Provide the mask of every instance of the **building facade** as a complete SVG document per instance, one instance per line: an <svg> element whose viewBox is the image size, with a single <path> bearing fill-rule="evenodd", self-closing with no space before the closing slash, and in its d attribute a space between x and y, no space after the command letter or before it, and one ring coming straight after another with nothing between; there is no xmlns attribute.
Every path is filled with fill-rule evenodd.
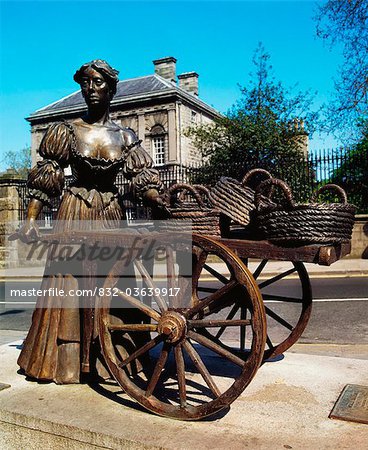
<svg viewBox="0 0 368 450"><path fill-rule="evenodd" d="M156 166L164 166L177 165L187 166L201 164L201 157L192 144L191 139L184 135L185 129L196 124L202 124L211 123L220 113L198 98L198 74L194 72L188 72L176 76L176 60L173 56L153 61L154 67L154 74L126 80L119 81L116 94L111 103L110 113L112 120L123 126L132 128L138 136L147 152L152 156ZM63 120L72 121L83 114L86 108L81 92L78 91L36 111L26 118L31 123L32 142L32 161L34 165L38 158L38 149L44 133L51 124Z"/></svg>

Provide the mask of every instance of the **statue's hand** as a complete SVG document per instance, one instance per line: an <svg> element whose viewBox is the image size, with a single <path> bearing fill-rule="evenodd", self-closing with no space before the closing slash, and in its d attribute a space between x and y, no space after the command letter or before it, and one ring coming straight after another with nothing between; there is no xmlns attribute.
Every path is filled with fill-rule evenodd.
<svg viewBox="0 0 368 450"><path fill-rule="evenodd" d="M39 229L36 223L35 219L27 219L20 229L16 232L14 234L10 235L8 239L11 241L18 239L25 243L29 243L40 239L41 235L40 237Z"/></svg>
<svg viewBox="0 0 368 450"><path fill-rule="evenodd" d="M150 189L146 192L145 199L147 203L150 207L155 208L159 210L164 211L169 214L170 214L168 209L167 208L167 200L165 196L166 195L160 195L156 189Z"/></svg>

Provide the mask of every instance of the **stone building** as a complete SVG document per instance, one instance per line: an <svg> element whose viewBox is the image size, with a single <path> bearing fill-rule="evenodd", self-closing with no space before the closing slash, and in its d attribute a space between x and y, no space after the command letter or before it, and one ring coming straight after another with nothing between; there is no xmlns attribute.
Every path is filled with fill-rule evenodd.
<svg viewBox="0 0 368 450"><path fill-rule="evenodd" d="M117 92L111 103L111 117L116 123L132 128L143 142L143 146L153 158L156 166L182 165L186 166L201 163L201 158L188 137L184 136L183 131L189 126L212 122L214 118L220 116L220 113L198 98L198 74L194 72L189 72L176 75L176 59L171 56L153 61L154 67L154 74L120 81L117 87ZM39 145L46 130L50 125L63 119L72 121L75 117L80 117L86 108L82 95L79 90L70 95L40 109L31 114L27 119L31 123L32 142L32 163L35 164Z"/></svg>

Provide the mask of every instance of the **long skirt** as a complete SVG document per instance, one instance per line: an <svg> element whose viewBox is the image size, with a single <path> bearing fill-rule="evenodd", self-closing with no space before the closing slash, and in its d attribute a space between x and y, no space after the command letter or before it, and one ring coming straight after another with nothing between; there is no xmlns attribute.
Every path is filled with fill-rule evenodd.
<svg viewBox="0 0 368 450"><path fill-rule="evenodd" d="M81 343L84 325L83 318L83 311L80 307L80 299L75 295L67 295L60 297L47 294L39 297L33 314L31 327L25 340L17 363L29 377L39 380L49 380L61 384L81 382ZM53 229L57 232L72 230L78 228L101 230L117 227L124 216L118 197L111 194L110 199L96 191L91 194L84 189L81 193L77 190L65 192L57 217L58 221ZM80 287L80 278L75 275L81 273L80 262L74 262L62 265L58 262L47 260L44 277L40 289L52 293L52 288L65 293L74 292ZM90 373L107 378L108 374L99 353L97 334L95 329L92 339L93 348L90 352L91 368Z"/></svg>

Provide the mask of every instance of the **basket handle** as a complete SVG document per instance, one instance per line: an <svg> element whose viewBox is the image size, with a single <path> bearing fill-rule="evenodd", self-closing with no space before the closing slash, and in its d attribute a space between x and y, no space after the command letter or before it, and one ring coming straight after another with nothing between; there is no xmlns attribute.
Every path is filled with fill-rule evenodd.
<svg viewBox="0 0 368 450"><path fill-rule="evenodd" d="M294 208L295 204L290 187L283 181L275 178L271 178L260 183L257 187L255 191L254 203L257 210L260 204L262 196L263 191L267 188L271 188L274 186L280 187L283 192L288 203L290 208Z"/></svg>
<svg viewBox="0 0 368 450"><path fill-rule="evenodd" d="M209 199L209 194L210 194L209 190L206 186L198 184L195 184L191 186L200 194L202 199L205 197L208 199ZM186 195L187 191L188 190L184 189L183 190L179 195L178 200L181 202L185 201L184 200L184 196Z"/></svg>
<svg viewBox="0 0 368 450"><path fill-rule="evenodd" d="M168 189L168 193L171 199L172 199L173 194L177 192L182 190L186 190L190 192L193 196L197 202L200 207L204 207L205 206L203 201L200 195L195 187L189 184L183 183L178 183L173 185Z"/></svg>
<svg viewBox="0 0 368 450"><path fill-rule="evenodd" d="M314 202L318 201L317 200L319 195L324 191L329 191L327 190L335 191L335 192L339 198L342 204L347 204L347 195L344 189L338 185L334 184L326 184L314 192L311 199Z"/></svg>
<svg viewBox="0 0 368 450"><path fill-rule="evenodd" d="M242 186L246 186L249 180L250 179L256 174L262 173L262 174L266 175L267 178L271 180L272 176L267 170L259 168L255 168L247 172L241 181Z"/></svg>

